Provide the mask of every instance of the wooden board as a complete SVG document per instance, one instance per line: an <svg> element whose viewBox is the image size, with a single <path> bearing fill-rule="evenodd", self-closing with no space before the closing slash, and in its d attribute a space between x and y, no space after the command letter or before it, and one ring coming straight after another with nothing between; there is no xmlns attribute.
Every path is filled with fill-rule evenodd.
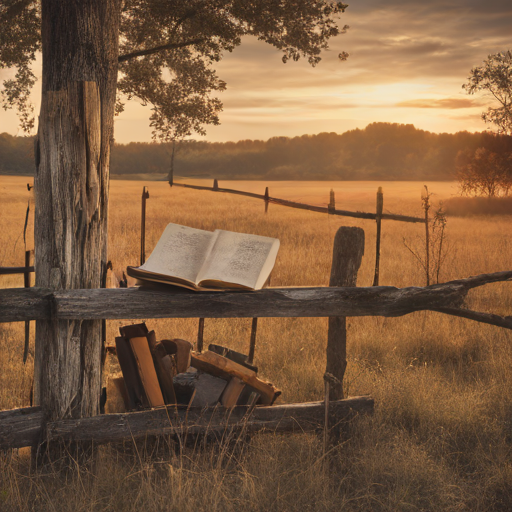
<svg viewBox="0 0 512 512"><path fill-rule="evenodd" d="M153 360L146 337L133 337L129 342L136 360L140 377L150 405L152 407L164 406L165 402L160 387Z"/></svg>
<svg viewBox="0 0 512 512"><path fill-rule="evenodd" d="M422 310L444 310L447 314L464 316L479 321L512 329L512 319L483 313L472 312L461 309L468 290L490 283L512 280L512 271L491 273L426 287L415 287L399 288L388 286L360 287L271 288L250 292L209 292L199 293L172 289L167 292L140 288L114 289L82 289L52 292L41 288L0 289L0 322L6 322L53 318L68 319L184 318L320 317L339 316L399 316Z"/></svg>
<svg viewBox="0 0 512 512"><path fill-rule="evenodd" d="M316 432L323 428L324 416L324 402L311 402L300 404L291 404L257 407L253 409L248 406L237 406L231 409L219 407L205 409L170 406L146 411L118 414L108 414L77 420L63 420L52 422L47 425L47 435L49 440L74 441L93 441L98 444L140 438L152 435L163 435L202 434L209 432L239 431L243 429L248 433L265 432L277 433L282 432ZM33 445L39 438L41 430L42 413L39 407L0 411L0 449L15 448ZM372 414L374 407L374 400L370 397L354 397L330 403L329 425L333 426L359 415Z"/></svg>

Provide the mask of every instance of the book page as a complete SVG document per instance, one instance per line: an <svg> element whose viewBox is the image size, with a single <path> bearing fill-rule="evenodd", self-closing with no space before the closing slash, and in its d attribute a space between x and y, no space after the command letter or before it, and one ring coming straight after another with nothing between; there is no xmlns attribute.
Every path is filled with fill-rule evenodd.
<svg viewBox="0 0 512 512"><path fill-rule="evenodd" d="M195 283L199 272L214 243L217 233L169 223L147 261L139 269L184 279Z"/></svg>
<svg viewBox="0 0 512 512"><path fill-rule="evenodd" d="M207 281L221 281L241 285L253 289L257 289L262 287L274 265L279 245L279 240L267 237L219 230L218 235L208 258L198 276L198 282Z"/></svg>

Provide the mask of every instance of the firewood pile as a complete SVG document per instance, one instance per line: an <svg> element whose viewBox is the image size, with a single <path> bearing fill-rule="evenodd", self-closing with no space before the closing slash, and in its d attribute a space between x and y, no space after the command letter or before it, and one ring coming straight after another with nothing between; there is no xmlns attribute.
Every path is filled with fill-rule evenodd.
<svg viewBox="0 0 512 512"><path fill-rule="evenodd" d="M210 345L208 350L203 352L194 351L191 343L182 339L166 339L158 340L154 330L149 331L145 323L124 326L120 328L120 336L115 339L115 351L122 374L110 380L107 393L108 403L112 404L116 395L121 397L125 412L171 405L184 405L200 408L218 406L229 408L239 405L272 405L281 392L272 384L257 377L258 368L247 362L248 356L218 345ZM119 410L113 411L111 405L108 412L123 412Z"/></svg>

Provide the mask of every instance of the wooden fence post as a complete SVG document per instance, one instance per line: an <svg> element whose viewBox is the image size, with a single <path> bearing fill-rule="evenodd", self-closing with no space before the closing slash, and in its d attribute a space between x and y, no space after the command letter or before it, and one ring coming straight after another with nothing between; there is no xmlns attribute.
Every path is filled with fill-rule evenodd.
<svg viewBox="0 0 512 512"><path fill-rule="evenodd" d="M333 248L333 257L329 287L352 287L356 286L358 272L364 252L365 237L363 229L356 227L349 227L341 226L335 236ZM334 377L329 389L329 400L338 400L343 398L343 379L346 367L346 342L347 336L346 317L329 317L326 372Z"/></svg>
<svg viewBox="0 0 512 512"><path fill-rule="evenodd" d="M200 353L203 351L204 329L204 323L205 319L203 318L199 318L198 328L197 345L197 352Z"/></svg>
<svg viewBox="0 0 512 512"><path fill-rule="evenodd" d="M426 286L430 286L430 247L429 224L429 211L431 206L430 199L431 194L430 194L426 185L424 185L425 191L425 196L423 196L422 200L425 218L425 250L426 258L425 262L426 282Z"/></svg>
<svg viewBox="0 0 512 512"><path fill-rule="evenodd" d="M270 188L266 187L264 196L265 206L265 213L269 212L268 211L269 197L269 189Z"/></svg>
<svg viewBox="0 0 512 512"><path fill-rule="evenodd" d="M257 317L252 319L251 332L250 345L248 358L247 362L252 365L254 361L255 349L256 341L257 329L258 319Z"/></svg>
<svg viewBox="0 0 512 512"><path fill-rule="evenodd" d="M330 192L330 201L328 205L328 209L329 213L332 213L335 209L335 194L333 189L331 189Z"/></svg>
<svg viewBox="0 0 512 512"><path fill-rule="evenodd" d="M146 209L146 201L149 197L149 193L144 185L142 194L141 217L141 230L140 253L140 265L143 265L145 262L145 231Z"/></svg>
<svg viewBox="0 0 512 512"><path fill-rule="evenodd" d="M376 212L377 216L376 220L377 224L376 245L376 255L375 270L374 277L373 286L379 286L380 260L380 256L381 234L381 224L383 209L383 192L382 187L379 187L377 193L377 199Z"/></svg>
<svg viewBox="0 0 512 512"><path fill-rule="evenodd" d="M31 250L25 252L25 262L24 285L25 288L30 288L31 284L30 268L30 264ZM28 355L29 348L30 328L30 321L25 321L25 341L23 358L23 362L25 365Z"/></svg>
<svg viewBox="0 0 512 512"><path fill-rule="evenodd" d="M216 179L214 179L213 188L214 191L218 191L219 187L218 184L218 180Z"/></svg>

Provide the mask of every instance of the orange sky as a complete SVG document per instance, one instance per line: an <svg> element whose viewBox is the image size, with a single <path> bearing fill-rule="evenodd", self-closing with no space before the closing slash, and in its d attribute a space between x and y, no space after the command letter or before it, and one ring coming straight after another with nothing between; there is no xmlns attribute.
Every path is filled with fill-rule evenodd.
<svg viewBox="0 0 512 512"><path fill-rule="evenodd" d="M479 131L486 128L479 116L491 101L483 96L468 96L461 88L473 66L480 65L487 55L512 48L512 0L433 0L429 2L413 0L353 0L339 23L351 25L348 32L332 40L330 49L316 68L311 68L305 61L282 63L280 52L253 38L246 38L241 46L217 65L218 75L229 84L227 90L219 95L224 104L220 127L208 127L206 140L215 141L250 139L267 139L273 136L291 136L328 131L341 132L358 127L363 128L373 121L410 123L419 128L436 132ZM132 101L127 104L125 112L116 120L115 138L117 142L150 141L151 135L148 120L150 109ZM17 123L14 113L1 111L0 130L17 134ZM347 62L340 62L336 57L342 50L351 53ZM38 110L39 94L34 93L34 102Z"/></svg>

